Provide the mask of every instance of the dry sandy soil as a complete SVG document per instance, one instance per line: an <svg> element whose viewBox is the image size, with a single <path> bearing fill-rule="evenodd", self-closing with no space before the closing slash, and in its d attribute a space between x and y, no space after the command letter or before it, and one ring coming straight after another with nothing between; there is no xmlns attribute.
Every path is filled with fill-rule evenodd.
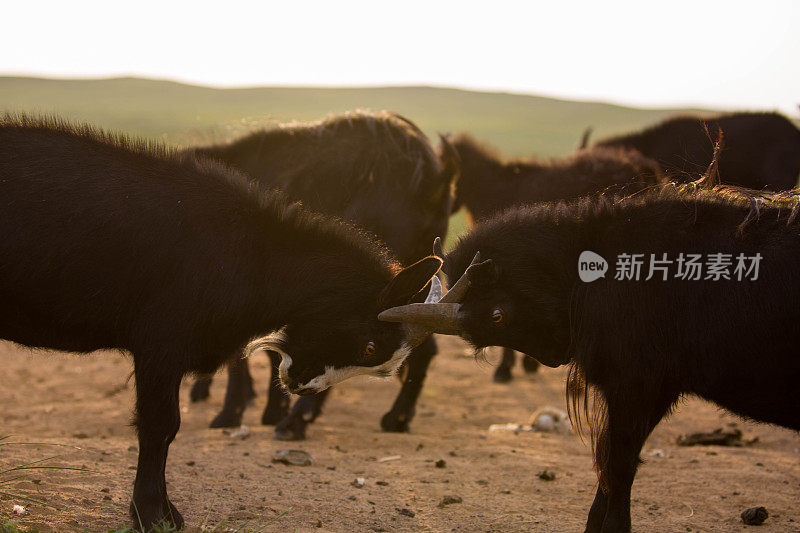
<svg viewBox="0 0 800 533"><path fill-rule="evenodd" d="M389 407L398 388L398 383L356 378L333 391L323 416L310 428L307 441L295 444L271 440L272 428L258 425L268 374L266 359L254 358L254 374L260 395L244 417L252 435L244 441L206 427L221 405L224 379L217 379L207 404L188 403L189 380L182 389L183 426L171 448L167 477L172 498L187 520L187 530L216 526L257 530L281 513L287 512L264 531L581 531L596 486L588 447L574 434L488 432L491 423L524 422L538 406L564 406L564 369L547 369L528 377L515 367L515 380L506 386L491 383L492 365L475 362L459 340L441 339L442 354L434 361L410 434L380 433L378 419ZM87 468L93 472L39 470L0 487L16 495L47 501L59 511L32 503L18 523L46 531L105 530L125 524L136 459L135 438L130 426L133 387L125 382L131 370L130 360L116 353L81 356L33 353L0 343L0 436L13 435L8 441L70 444L80 449L21 444L0 447L0 470L55 454L63 455L45 464ZM634 486L633 518L635 531L740 531L746 529L738 517L745 508L764 505L771 515L760 531L800 531L800 436L795 432L741 421L693 398L657 428L642 453L645 461ZM678 435L735 425L758 443L747 447L677 447ZM315 464L305 467L270 464L274 451L295 447L311 453ZM9 515L19 498L0 498L0 517ZM554 481L540 480L536 474L546 468L556 473ZM461 497L462 503L438 506L447 495ZM350 485L356 477L366 478L362 489Z"/></svg>

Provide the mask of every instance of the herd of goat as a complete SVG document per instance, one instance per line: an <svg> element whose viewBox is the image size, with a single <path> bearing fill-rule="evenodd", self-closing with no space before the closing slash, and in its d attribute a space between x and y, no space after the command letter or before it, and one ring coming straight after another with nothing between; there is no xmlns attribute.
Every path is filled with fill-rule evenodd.
<svg viewBox="0 0 800 533"><path fill-rule="evenodd" d="M123 350L133 356L139 455L130 511L136 528L146 532L164 521L180 529L184 520L166 495L166 453L180 426L179 385L186 374L199 375L190 395L194 402L208 397L212 372L228 363L228 386L223 408L211 426L238 426L254 390L245 355L263 351L270 356L273 375L262 422L275 425L278 439L303 439L332 385L354 375L390 376L402 368L402 389L380 424L385 431L408 431L436 344L431 333L459 335L475 347L501 346L506 351L494 379L508 381L515 350L527 355L525 369L534 372L539 364L569 367L567 396L574 424L589 426L599 483L586 526L588 532L630 531L630 490L645 439L681 396L692 393L748 418L800 430L800 353L794 333L800 314L795 297L800 289L800 196L795 188L800 170L800 132L788 119L774 113L739 113L708 119L681 116L632 135L602 140L560 160L507 160L470 136L442 137L437 150L410 120L393 113L352 112L322 121L255 132L229 143L176 150L53 119L8 116L0 121L0 338L31 347L82 353L102 349ZM579 280L579 257L588 250L615 265L624 256L680 265L685 254L759 259L760 269L746 280L727 271L688 279L676 275L606 276L589 283ZM473 229L446 255L441 246L451 213L466 208ZM438 279L440 269L451 285L447 291ZM301 396L292 407L287 391Z"/></svg>

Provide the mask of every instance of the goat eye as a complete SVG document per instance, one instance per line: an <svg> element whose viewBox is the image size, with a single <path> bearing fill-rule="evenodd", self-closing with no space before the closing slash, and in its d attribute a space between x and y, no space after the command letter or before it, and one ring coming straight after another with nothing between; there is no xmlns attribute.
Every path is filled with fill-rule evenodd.
<svg viewBox="0 0 800 533"><path fill-rule="evenodd" d="M376 351L375 343L371 341L365 345L364 352L365 355L370 356L375 355Z"/></svg>
<svg viewBox="0 0 800 533"><path fill-rule="evenodd" d="M495 309L492 313L492 321L495 323L502 323L504 319L504 315L502 311L499 309Z"/></svg>

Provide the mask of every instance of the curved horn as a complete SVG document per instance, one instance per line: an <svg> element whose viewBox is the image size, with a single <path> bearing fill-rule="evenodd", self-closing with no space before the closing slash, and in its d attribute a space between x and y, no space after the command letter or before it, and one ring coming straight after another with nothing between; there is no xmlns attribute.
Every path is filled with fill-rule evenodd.
<svg viewBox="0 0 800 533"><path fill-rule="evenodd" d="M412 348L422 343L431 335L431 331L425 326L413 324L406 324L406 341ZM426 296L425 304L429 305L438 303L442 298L443 287L441 281L438 276L434 276L431 280L431 285L427 298Z"/></svg>
<svg viewBox="0 0 800 533"><path fill-rule="evenodd" d="M438 276L434 276L430 281L431 285L427 296L425 302L426 304L435 303L439 302L442 298L443 289L441 281Z"/></svg>
<svg viewBox="0 0 800 533"><path fill-rule="evenodd" d="M378 314L379 321L398 322L406 324L407 331L406 336L408 344L412 347L417 346L433 333L457 335L462 331L459 317L460 303L469 288L468 269L480 262L480 252L477 252L471 262L469 267L449 291L435 302L431 296L442 287L437 278L432 278L430 291L425 303L416 303L390 308Z"/></svg>
<svg viewBox="0 0 800 533"><path fill-rule="evenodd" d="M423 339L435 332L445 334L457 335L461 332L459 316L460 303L439 303L427 304L415 303L388 309L379 314L379 319L385 321L406 323L421 327L420 331L424 329L425 334Z"/></svg>
<svg viewBox="0 0 800 533"><path fill-rule="evenodd" d="M440 302L445 303L456 303L461 301L468 290L470 282L467 273L472 266L480 262L481 260L480 252L477 252L473 258L468 268L445 295L441 298Z"/></svg>

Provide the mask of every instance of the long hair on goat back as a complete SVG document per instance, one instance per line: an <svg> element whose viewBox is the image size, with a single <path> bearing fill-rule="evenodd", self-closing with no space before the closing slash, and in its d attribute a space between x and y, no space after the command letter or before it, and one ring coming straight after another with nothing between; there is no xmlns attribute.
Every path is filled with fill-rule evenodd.
<svg viewBox="0 0 800 533"><path fill-rule="evenodd" d="M695 225L698 220L698 210L703 221L704 205L728 205L737 207L742 217L730 226L730 236L735 240L747 238L747 234L761 223L774 225L778 232L780 227L793 225L800 210L800 189L773 193L720 184L718 170L718 158L724 144L721 132L715 143L714 156L705 173L696 181L685 183L672 183L651 187L627 196L614 198L600 197L570 205L573 218L580 219L583 212L604 212L625 217L626 206L646 207L653 202L665 202L686 207L681 210L686 229ZM603 490L607 488L605 474L609 449L608 431L609 415L606 393L613 393L614 374L604 375L601 381L612 388L602 390L587 377L586 370L574 356L569 365L565 391L569 418L576 432L583 440L588 436L594 455L594 465L600 486ZM580 338L581 352L591 352L596 341L592 336L592 325L581 321L592 319L583 311L579 292L586 288L579 286L573 289L569 307L571 334L570 354L578 354L577 342ZM603 367L613 373L613 368Z"/></svg>

